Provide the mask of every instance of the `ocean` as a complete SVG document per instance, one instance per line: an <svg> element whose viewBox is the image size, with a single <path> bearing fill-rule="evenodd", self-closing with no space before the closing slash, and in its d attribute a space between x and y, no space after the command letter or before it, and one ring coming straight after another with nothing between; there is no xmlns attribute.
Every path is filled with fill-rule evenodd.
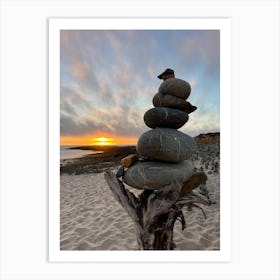
<svg viewBox="0 0 280 280"><path fill-rule="evenodd" d="M89 154L95 154L102 153L102 151L96 151L86 150L68 149L75 146L60 146L60 158L61 160L66 159L70 159L79 158Z"/></svg>

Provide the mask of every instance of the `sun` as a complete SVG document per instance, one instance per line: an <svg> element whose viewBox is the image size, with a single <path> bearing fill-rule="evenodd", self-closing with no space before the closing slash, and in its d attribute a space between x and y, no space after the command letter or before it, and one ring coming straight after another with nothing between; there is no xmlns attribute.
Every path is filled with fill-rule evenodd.
<svg viewBox="0 0 280 280"><path fill-rule="evenodd" d="M94 145L98 145L102 146L111 145L114 143L114 139L112 138L102 137L98 137L96 138L92 138L92 144Z"/></svg>

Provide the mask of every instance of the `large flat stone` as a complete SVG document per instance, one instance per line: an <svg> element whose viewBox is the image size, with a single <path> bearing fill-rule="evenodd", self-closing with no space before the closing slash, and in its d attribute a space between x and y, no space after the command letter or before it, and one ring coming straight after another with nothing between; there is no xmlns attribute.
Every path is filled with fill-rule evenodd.
<svg viewBox="0 0 280 280"><path fill-rule="evenodd" d="M155 128L157 129L150 130L142 134L138 140L137 146L136 148L138 153L142 156L158 160L169 162L179 162L190 158L192 154L196 149L197 145L193 138L181 132L174 129L168 128Z"/></svg>
<svg viewBox="0 0 280 280"><path fill-rule="evenodd" d="M159 92L165 94L169 94L183 99L187 99L189 96L191 92L191 87L189 83L181 79L175 78L169 78L162 83L159 88Z"/></svg>
<svg viewBox="0 0 280 280"><path fill-rule="evenodd" d="M144 117L144 121L147 126L151 128L162 127L172 128L177 129L181 127L188 121L189 117L187 113L180 110L164 107L157 107L149 110L145 113Z"/></svg>
<svg viewBox="0 0 280 280"><path fill-rule="evenodd" d="M167 163L151 161L144 162L140 161L137 162L132 166L128 168L123 177L123 181L128 185L135 188L140 189L159 189L165 186L170 184L176 180L182 183L186 181L192 176L194 172L194 168L192 163L190 160L186 160L179 163Z"/></svg>

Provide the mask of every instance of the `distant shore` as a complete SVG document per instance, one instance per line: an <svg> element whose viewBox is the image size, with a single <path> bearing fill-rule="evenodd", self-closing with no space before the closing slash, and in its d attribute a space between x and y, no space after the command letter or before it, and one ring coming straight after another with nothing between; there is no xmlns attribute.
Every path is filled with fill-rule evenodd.
<svg viewBox="0 0 280 280"><path fill-rule="evenodd" d="M74 174L76 175L88 173L99 173L105 171L106 169L115 167L120 165L120 160L130 154L136 154L136 146L79 146L75 147L68 148L71 149L89 150L96 151L101 151L104 153L93 154L87 155L83 157L69 160L62 160L60 168L60 174L67 174L71 175Z"/></svg>
<svg viewBox="0 0 280 280"><path fill-rule="evenodd" d="M89 145L85 146L77 146L67 148L69 149L75 149L84 150L101 151L114 151L118 150L127 149L133 147L135 147L135 145L126 145L122 146L114 145Z"/></svg>

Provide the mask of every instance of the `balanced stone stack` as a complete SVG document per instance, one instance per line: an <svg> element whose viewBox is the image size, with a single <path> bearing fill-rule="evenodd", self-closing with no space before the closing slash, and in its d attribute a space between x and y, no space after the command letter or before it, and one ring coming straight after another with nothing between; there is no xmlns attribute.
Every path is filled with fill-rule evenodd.
<svg viewBox="0 0 280 280"><path fill-rule="evenodd" d="M175 181L183 183L187 181L194 173L194 167L190 159L192 154L197 148L196 143L192 137L177 130L183 126L189 120L189 114L197 108L186 101L190 94L191 90L190 84L183 80L176 78L169 78L162 83L159 88L159 92L153 97L153 104L155 107L147 111L144 116L144 122L151 129L140 136L136 148L140 158L130 166L126 170L123 176L123 181L130 186L139 189L159 189L167 185L171 184Z"/></svg>

